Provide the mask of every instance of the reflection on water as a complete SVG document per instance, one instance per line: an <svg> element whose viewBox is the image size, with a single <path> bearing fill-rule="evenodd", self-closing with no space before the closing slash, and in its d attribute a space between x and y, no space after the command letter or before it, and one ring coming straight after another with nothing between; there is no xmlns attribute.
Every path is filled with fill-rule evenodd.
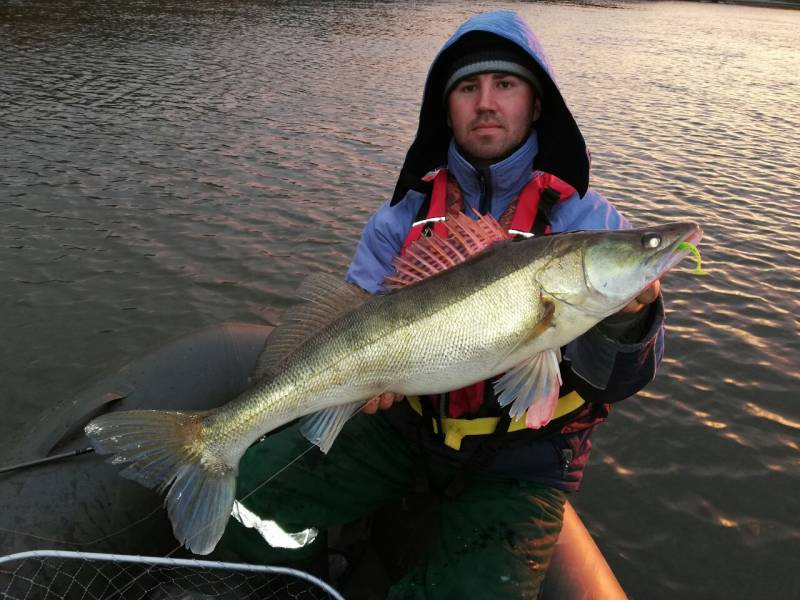
<svg viewBox="0 0 800 600"><path fill-rule="evenodd" d="M343 271L364 221L388 194L413 133L425 70L436 49L458 23L475 10L472 4L217 2L167 5L78 2L5 3L0 9L0 122L4 131L0 143L0 252L3 407L12 413L9 432L102 373L180 333L222 320L277 320L304 274ZM641 597L796 595L800 584L790 563L798 546L798 326L800 279L800 154L797 148L800 11L671 3L589 6L549 4L514 4L540 32L593 153L593 181L636 223L692 218L707 232L701 247L710 278L691 277L689 261L663 281L669 310L668 355L655 382L635 400L621 404L595 437L597 446L577 505L628 592Z"/></svg>

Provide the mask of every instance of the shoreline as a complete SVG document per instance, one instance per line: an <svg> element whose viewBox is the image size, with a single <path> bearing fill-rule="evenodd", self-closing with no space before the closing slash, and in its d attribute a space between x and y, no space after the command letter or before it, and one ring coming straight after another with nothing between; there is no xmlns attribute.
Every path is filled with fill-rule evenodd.
<svg viewBox="0 0 800 600"><path fill-rule="evenodd" d="M800 9L800 0L690 0L701 3L721 4L769 8Z"/></svg>

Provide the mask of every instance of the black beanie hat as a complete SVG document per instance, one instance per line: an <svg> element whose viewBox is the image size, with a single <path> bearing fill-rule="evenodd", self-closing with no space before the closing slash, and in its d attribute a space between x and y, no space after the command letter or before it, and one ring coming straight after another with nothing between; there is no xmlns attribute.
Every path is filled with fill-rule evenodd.
<svg viewBox="0 0 800 600"><path fill-rule="evenodd" d="M521 47L507 38L485 31L470 31L441 51L432 65L426 81L416 137L407 152L390 203L394 205L402 200L408 191L413 189L421 193L430 193L430 183L422 180L426 174L445 163L452 132L447 124L446 104L443 100L446 84L466 57L490 51L511 52L514 58L508 61L518 63L532 72L541 87L542 115L535 125L540 144L533 168L555 175L573 186L582 197L587 192L589 176L589 155L580 130L553 80L541 65Z"/></svg>
<svg viewBox="0 0 800 600"><path fill-rule="evenodd" d="M540 98L542 94L542 87L539 81L530 68L531 59L522 52L500 47L488 47L488 48L471 52L453 61L446 72L443 98L445 102L451 90L461 81L469 77L486 73L509 73L517 76L527 81L534 89Z"/></svg>

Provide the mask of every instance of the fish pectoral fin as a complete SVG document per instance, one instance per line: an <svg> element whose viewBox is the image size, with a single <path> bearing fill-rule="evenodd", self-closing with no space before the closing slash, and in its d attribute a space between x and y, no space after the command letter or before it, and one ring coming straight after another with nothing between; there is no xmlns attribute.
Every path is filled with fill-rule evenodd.
<svg viewBox="0 0 800 600"><path fill-rule="evenodd" d="M509 413L513 420L519 419L524 413L527 427L537 429L548 423L551 418L558 400L560 387L562 382L559 365L560 361L560 350L545 350L511 369L495 382L494 387L499 403L502 407L511 405Z"/></svg>
<svg viewBox="0 0 800 600"><path fill-rule="evenodd" d="M361 400L354 402L322 410L302 418L300 431L304 437L314 444L318 446L323 453L327 453L347 421L364 405L365 401Z"/></svg>
<svg viewBox="0 0 800 600"><path fill-rule="evenodd" d="M552 297L542 292L540 295L541 304L543 308L543 312L540 320L532 329L526 339L526 341L531 341L541 335L546 331L553 326L553 322L555 317L555 302Z"/></svg>
<svg viewBox="0 0 800 600"><path fill-rule="evenodd" d="M506 353L494 366L496 367L507 360L509 356L513 354L526 344L533 341L552 327L555 315L555 304L554 299L542 292L540 296L542 307L542 315L538 322L519 340L517 344Z"/></svg>

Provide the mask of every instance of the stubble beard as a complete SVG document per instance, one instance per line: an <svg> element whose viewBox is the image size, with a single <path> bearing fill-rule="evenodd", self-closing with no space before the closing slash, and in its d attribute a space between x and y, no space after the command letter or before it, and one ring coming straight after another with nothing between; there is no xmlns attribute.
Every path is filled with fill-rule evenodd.
<svg viewBox="0 0 800 600"><path fill-rule="evenodd" d="M503 160L515 152L525 141L530 133L530 129L522 135L513 138L503 137L500 139L488 139L483 143L478 136L471 137L467 137L466 143L462 143L456 140L466 158L474 165L480 167L491 165ZM504 134L508 132L507 128L498 123L503 129Z"/></svg>

